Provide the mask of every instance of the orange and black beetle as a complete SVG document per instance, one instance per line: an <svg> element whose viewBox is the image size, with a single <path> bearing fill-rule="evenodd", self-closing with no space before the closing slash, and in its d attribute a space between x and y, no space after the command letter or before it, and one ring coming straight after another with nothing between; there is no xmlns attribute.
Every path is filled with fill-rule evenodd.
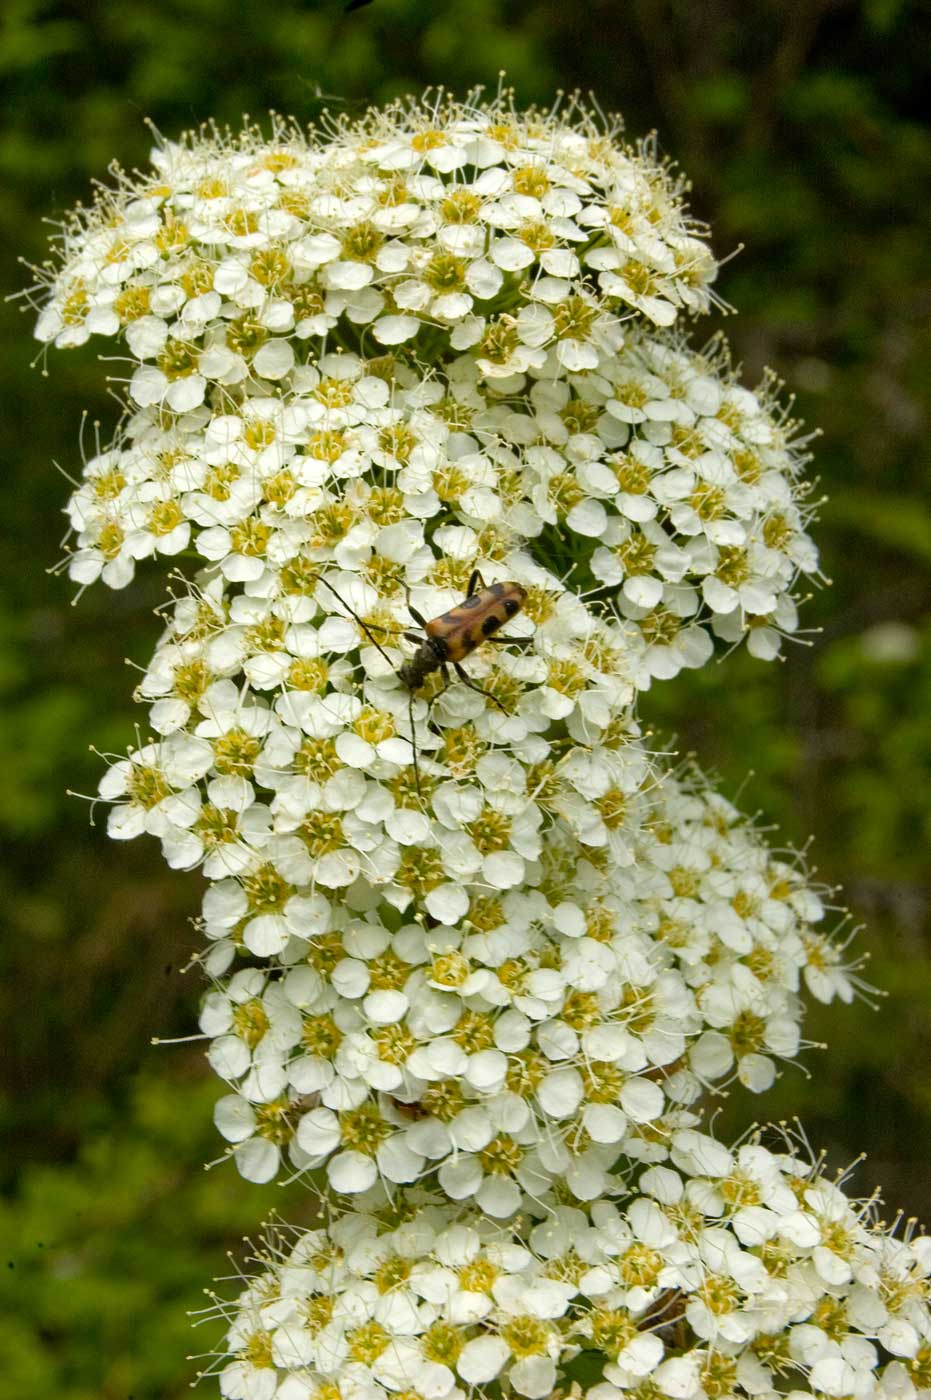
<svg viewBox="0 0 931 1400"><path fill-rule="evenodd" d="M493 635L521 610L527 598L527 590L517 582L500 582L487 587L476 569L471 575L465 600L430 622L408 603L409 613L423 629L424 637L412 632L403 633L407 639L419 643L419 650L397 670L400 679L412 691L419 689L428 675L439 669L448 681L447 666L452 665L458 677L471 688L480 690L463 671L460 662L486 640L505 641ZM506 641L519 645L528 643L529 638L510 638Z"/></svg>
<svg viewBox="0 0 931 1400"><path fill-rule="evenodd" d="M479 571L475 569L470 577L465 599L447 612L428 622L412 605L408 589L408 612L423 630L423 635L410 631L402 632L405 638L419 647L412 657L397 668L397 675L409 692L410 737L416 786L420 793L419 765L414 737L413 696L429 675L439 670L448 685L450 665L466 686L489 699L500 709L504 708L496 697L472 680L461 666L461 662L486 640L517 646L530 644L531 637L499 637L494 634L524 607L528 591L516 581L502 582L486 587ZM387 653L372 633L371 626L355 613L330 584L323 580L327 588L334 594L369 637L375 647L390 661Z"/></svg>

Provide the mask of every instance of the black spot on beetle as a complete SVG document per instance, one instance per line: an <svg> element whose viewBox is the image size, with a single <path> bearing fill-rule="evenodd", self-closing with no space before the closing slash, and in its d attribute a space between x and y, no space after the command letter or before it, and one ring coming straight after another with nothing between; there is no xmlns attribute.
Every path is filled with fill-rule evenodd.
<svg viewBox="0 0 931 1400"><path fill-rule="evenodd" d="M459 606L459 609L473 609L481 604L481 595L477 594L473 594L467 596Z"/></svg>
<svg viewBox="0 0 931 1400"><path fill-rule="evenodd" d="M485 618L482 624L482 632L485 637L492 635L498 628L501 624L501 619L493 614Z"/></svg>

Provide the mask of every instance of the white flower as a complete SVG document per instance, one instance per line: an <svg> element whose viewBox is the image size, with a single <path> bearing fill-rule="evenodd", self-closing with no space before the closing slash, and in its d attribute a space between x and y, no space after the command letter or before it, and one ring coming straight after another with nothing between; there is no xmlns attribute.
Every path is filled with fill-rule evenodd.
<svg viewBox="0 0 931 1400"><path fill-rule="evenodd" d="M209 768L212 761L210 745L188 735L173 735L160 743L147 745L131 753L127 759L115 762L101 780L99 788L102 797L116 804L108 821L108 833L118 839L127 839L146 831L155 835L163 835L174 826L185 827L196 819L199 801L195 783Z"/></svg>

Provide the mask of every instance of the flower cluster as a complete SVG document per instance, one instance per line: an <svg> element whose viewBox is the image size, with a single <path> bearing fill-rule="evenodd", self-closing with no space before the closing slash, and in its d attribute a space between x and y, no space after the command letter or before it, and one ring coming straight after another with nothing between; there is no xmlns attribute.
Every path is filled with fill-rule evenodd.
<svg viewBox="0 0 931 1400"><path fill-rule="evenodd" d="M283 126L268 140L249 130L237 141L203 133L154 151L155 176L122 181L65 229L36 334L66 346L95 334L121 338L135 366L127 386L134 413L120 442L90 461L69 509L78 542L69 567L76 581L126 585L139 558L196 548L238 583L320 541L358 550L359 526L420 521L431 544L440 526L475 535L474 559L497 558L522 542L585 588L613 597L641 661L641 684L708 660L715 635L769 657L797 624L793 590L797 576L818 567L806 525L800 441L767 384L758 396L738 386L720 344L699 355L682 344L677 318L707 309L715 263L682 206L683 187L647 148L627 150L589 121L451 106L445 109L396 108L338 128L323 144Z"/></svg>
<svg viewBox="0 0 931 1400"><path fill-rule="evenodd" d="M472 348L493 377L508 377L554 354L568 370L592 368L618 342L617 322L631 311L666 327L681 314L707 311L716 265L702 235L683 207L684 185L648 146L627 148L583 113L574 123L544 112L518 114L503 103L487 108L448 105L399 104L308 138L295 124L277 122L270 141L251 128L236 138L206 130L154 150L152 173L101 192L93 209L79 212L64 228L50 298L40 318L37 335L64 347L84 343L91 335L122 336L141 364L130 387L137 404L161 403L181 414L203 402L209 384L234 389L254 374L278 382L292 370L302 341L368 335L379 346L411 345L430 352Z"/></svg>
<svg viewBox="0 0 931 1400"><path fill-rule="evenodd" d="M623 350L594 372L538 377L505 401L485 395L473 360L454 359L445 382L436 374L347 353L330 353L302 365L278 397L267 386L223 412L190 414L167 426L162 415L141 411L128 420L122 442L90 459L68 509L77 542L68 567L75 581L125 586L140 559L193 549L229 581L268 594L268 572L297 558L353 565L381 553L383 566L416 556L421 573L437 567L437 554L495 560L523 547L540 564L557 564L577 587L615 598L640 688L710 658L713 634L734 642L746 634L753 654L770 658L798 624L792 591L799 574L816 571L793 425L767 399L738 387L719 353L698 355L653 334L631 332Z"/></svg>
<svg viewBox="0 0 931 1400"><path fill-rule="evenodd" d="M328 1400L416 1395L424 1400L475 1400L505 1392L536 1400L557 1392L608 1400L630 1395L647 1400L707 1400L721 1396L915 1397L931 1388L930 1239L896 1237L871 1221L870 1205L854 1202L813 1163L789 1150L772 1152L755 1140L732 1152L689 1128L670 1141L671 1165L650 1167L618 1191L618 1199L581 1207L543 1198L518 1228L506 1228L424 1196L405 1214L376 1192L356 1210L332 1218L327 1229L276 1232L258 1258L261 1270L235 1301L218 1303L230 1326L215 1368L227 1400Z"/></svg>
<svg viewBox="0 0 931 1400"><path fill-rule="evenodd" d="M653 775L637 789L592 799L593 817L608 821L609 846L585 846L545 804L531 822L521 805L522 831L537 841L517 889L490 889L488 875L437 870L435 889L413 889L411 847L383 892L362 876L339 898L310 883L306 828L320 819L307 811L295 841L274 838L276 802L251 821L264 840L250 867L213 885L204 900L204 926L213 946L206 960L215 978L200 1015L212 1065L236 1090L218 1102L215 1119L243 1174L257 1181L273 1178L284 1160L297 1171L323 1166L335 1192L357 1194L377 1182L411 1183L435 1174L447 1197L472 1198L495 1219L513 1216L558 1178L577 1199L594 1200L607 1190L617 1157L661 1162L677 1126L696 1121L691 1109L704 1089L736 1079L757 1093L771 1086L779 1062L798 1055L802 1010L800 981L820 1000L851 999L854 985L841 948L817 928L825 911L801 869L773 858L750 823L694 778ZM474 825L452 829L438 790L434 794L438 842L474 835ZM237 951L250 956L248 968L226 972ZM375 845L354 835L353 849Z"/></svg>
<svg viewBox="0 0 931 1400"><path fill-rule="evenodd" d="M64 347L107 336L128 356L125 415L113 443L89 459L70 502L72 580L123 588L150 557L195 560L162 610L164 629L138 687L151 732L102 778L112 837L157 836L170 867L203 870L206 992L199 1021L211 1066L228 1086L214 1117L241 1174L254 1181L313 1171L341 1207L323 1229L270 1241L260 1274L232 1308L220 1388L232 1400L492 1400L503 1395L692 1400L810 1391L819 1397L912 1396L931 1385L927 1241L894 1241L807 1160L751 1142L733 1154L700 1133L700 1097L735 1082L760 1093L801 1047L802 994L850 1001L858 981L801 860L781 854L695 771L650 752L635 719L637 692L710 659L717 639L769 660L796 628L799 577L816 575L804 440L768 378L755 394L740 385L722 340L691 350L684 325L711 305L716 262L683 201L686 185L647 143L633 149L581 108L517 114L506 95L493 104L405 103L306 136L291 123L234 137L210 129L155 149L152 174L124 176L64 226L56 262L43 269L38 339Z"/></svg>
<svg viewBox="0 0 931 1400"><path fill-rule="evenodd" d="M129 412L115 445L91 458L70 504L73 579L123 587L142 558L194 554L200 571L167 609L166 628L138 688L155 738L112 765L101 785L113 837L156 834L172 868L203 868L210 993L201 1020L213 1065L234 1091L218 1105L217 1122L248 1178L325 1165L335 1191L435 1178L453 1200L474 1195L491 1217L507 1218L559 1176L584 1200L600 1196L617 1156L660 1161L703 1089L735 1079L759 1092L799 1049L800 977L821 1000L852 993L841 950L815 928L824 911L800 870L773 859L755 830L700 782L667 774L641 741L632 707L638 690L710 658L713 633L769 656L795 624L792 585L816 564L805 526L798 433L766 388L757 396L738 386L721 345L690 352L673 321L706 308L715 264L682 206L682 188L646 147L631 152L582 121L452 106L437 112L397 107L309 142L290 126L234 141L203 133L155 152L156 177L126 180L68 227L37 334L67 346L95 333L121 337L133 361ZM402 680L417 625L460 604L479 569L481 583L519 588L520 613L448 683L437 662L414 689Z"/></svg>

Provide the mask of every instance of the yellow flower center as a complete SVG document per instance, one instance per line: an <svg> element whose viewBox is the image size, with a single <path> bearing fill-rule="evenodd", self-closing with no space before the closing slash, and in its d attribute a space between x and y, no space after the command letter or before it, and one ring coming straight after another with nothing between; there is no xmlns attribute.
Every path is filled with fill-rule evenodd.
<svg viewBox="0 0 931 1400"><path fill-rule="evenodd" d="M255 915L279 913L293 893L293 889L270 863L265 863L250 875L243 878L241 883L248 900L251 913Z"/></svg>
<svg viewBox="0 0 931 1400"><path fill-rule="evenodd" d="M668 645L673 642L681 629L681 620L672 613L658 607L639 620L639 626L644 638L648 644Z"/></svg>
<svg viewBox="0 0 931 1400"><path fill-rule="evenodd" d="M143 286L128 286L116 298L114 302L114 310L122 323L127 324L149 313L150 306L150 288Z"/></svg>
<svg viewBox="0 0 931 1400"><path fill-rule="evenodd" d="M333 739L308 737L302 743L295 755L293 761L296 771L317 782L323 783L337 771L341 766Z"/></svg>
<svg viewBox="0 0 931 1400"><path fill-rule="evenodd" d="M196 372L198 366L199 350L195 345L179 340L169 339L158 356L156 363L166 378L172 381L188 376Z"/></svg>
<svg viewBox="0 0 931 1400"><path fill-rule="evenodd" d="M156 245L162 253L168 253L179 250L185 246L188 241L188 231L185 225L168 209L163 209L163 223L154 239Z"/></svg>
<svg viewBox="0 0 931 1400"><path fill-rule="evenodd" d="M372 1321L362 1326L349 1331L346 1335L349 1358L370 1367L387 1348L391 1339L386 1330L376 1321Z"/></svg>
<svg viewBox="0 0 931 1400"><path fill-rule="evenodd" d="M203 491L216 501L227 501L232 496L232 485L241 475L241 471L238 465L231 462L212 467L208 472L204 480Z"/></svg>
<svg viewBox="0 0 931 1400"><path fill-rule="evenodd" d="M463 1109L465 1102L462 1089L458 1080L448 1079L431 1084L422 1096L421 1103L428 1112L443 1122L451 1122Z"/></svg>
<svg viewBox="0 0 931 1400"><path fill-rule="evenodd" d="M292 1139L295 1129L290 1116L291 1105L285 1097L273 1102L255 1107L256 1126L255 1130L258 1136L280 1147L285 1146Z"/></svg>
<svg viewBox="0 0 931 1400"><path fill-rule="evenodd" d="M500 1269L485 1256L479 1255L467 1265L461 1267L458 1272L458 1278L462 1289L468 1292L489 1293L493 1284L500 1275Z"/></svg>
<svg viewBox="0 0 931 1400"><path fill-rule="evenodd" d="M465 284L465 277L468 267L466 260L444 252L437 252L431 257L422 274L424 282L436 292L443 293L463 290Z"/></svg>
<svg viewBox="0 0 931 1400"><path fill-rule="evenodd" d="M346 844L339 813L320 811L310 813L297 829L297 833L303 841L312 857L319 858L342 848Z"/></svg>
<svg viewBox="0 0 931 1400"><path fill-rule="evenodd" d="M237 776L246 777L250 775L261 749L261 740L247 733L244 729L236 728L214 740L213 746L215 756L214 765L218 773L227 776Z"/></svg>
<svg viewBox="0 0 931 1400"><path fill-rule="evenodd" d="M246 359L250 359L269 337L269 331L253 316L247 315L229 323L226 329L227 344L232 351Z"/></svg>
<svg viewBox="0 0 931 1400"><path fill-rule="evenodd" d="M588 1028L597 1023L602 1017L597 997L592 993L575 990L568 994L564 1003L561 1014L561 1018L574 1029L580 1031Z"/></svg>
<svg viewBox="0 0 931 1400"><path fill-rule="evenodd" d="M417 1046L417 1040L404 1026L396 1024L382 1027L373 1033L372 1038L378 1050L379 1058L391 1064L404 1065Z"/></svg>
<svg viewBox="0 0 931 1400"><path fill-rule="evenodd" d="M326 688L328 676L328 665L322 658L307 658L294 661L288 673L288 683L293 689L310 692L322 693Z"/></svg>
<svg viewBox="0 0 931 1400"><path fill-rule="evenodd" d="M256 1332L249 1337L240 1353L241 1358L257 1369L265 1369L274 1368L274 1362L272 1356L273 1339L270 1333L264 1332Z"/></svg>
<svg viewBox="0 0 931 1400"><path fill-rule="evenodd" d="M550 180L544 170L535 166L524 166L514 171L512 177L512 185L515 192L527 196L540 199L547 193L551 186Z"/></svg>
<svg viewBox="0 0 931 1400"><path fill-rule="evenodd" d="M206 848L212 849L237 839L237 813L232 810L218 808L212 804L208 803L203 806L193 828L201 838Z"/></svg>
<svg viewBox="0 0 931 1400"><path fill-rule="evenodd" d="M648 1288L654 1286L664 1265L663 1256L657 1251L642 1243L636 1243L628 1248L618 1262L619 1270L623 1279L630 1285Z"/></svg>
<svg viewBox="0 0 931 1400"><path fill-rule="evenodd" d="M415 900L422 900L425 895L448 879L443 866L441 854L438 849L427 847L405 847L396 878L401 886L409 891Z"/></svg>
<svg viewBox="0 0 931 1400"><path fill-rule="evenodd" d="M511 832L511 819L506 815L486 805L481 814L475 821L467 824L466 829L480 853L484 855L509 848Z"/></svg>
<svg viewBox="0 0 931 1400"><path fill-rule="evenodd" d="M161 771L154 766L138 764L132 764L127 780L127 790L132 801L148 810L155 806L170 794L171 788Z"/></svg>
<svg viewBox="0 0 931 1400"><path fill-rule="evenodd" d="M738 1288L734 1281L727 1276L707 1275L696 1291L697 1295L714 1315L722 1316L732 1312L739 1300Z"/></svg>
<svg viewBox="0 0 931 1400"><path fill-rule="evenodd" d="M707 482L699 482L693 489L689 497L689 502L701 520L706 521L713 521L717 519L724 513L726 506L726 498L724 489Z"/></svg>
<svg viewBox="0 0 931 1400"><path fill-rule="evenodd" d="M794 535L794 530L786 518L779 514L774 514L765 521L762 532L765 544L772 550L785 550L791 542Z"/></svg>
<svg viewBox="0 0 931 1400"><path fill-rule="evenodd" d="M766 1023L764 1018L748 1010L744 1010L737 1015L727 1034L736 1056L741 1057L747 1054L762 1052L765 1048L765 1037Z"/></svg>
<svg viewBox="0 0 931 1400"><path fill-rule="evenodd" d="M715 574L725 585L736 588L745 582L750 576L751 570L745 550L738 546L720 546L719 551L719 556Z"/></svg>
<svg viewBox="0 0 931 1400"><path fill-rule="evenodd" d="M634 532L615 549L615 554L628 576L636 576L650 573L654 565L656 554L656 545L640 532Z"/></svg>
<svg viewBox="0 0 931 1400"><path fill-rule="evenodd" d="M371 1103L363 1103L360 1107L341 1113L339 1119L341 1139L344 1146L370 1157L374 1157L379 1147L392 1132L391 1125L383 1119L376 1105Z"/></svg>
<svg viewBox="0 0 931 1400"><path fill-rule="evenodd" d="M233 1014L233 1025L236 1033L250 1049L254 1049L264 1037L270 1025L269 1017L260 998L254 998L235 1007Z"/></svg>
<svg viewBox="0 0 931 1400"><path fill-rule="evenodd" d="M383 1294L389 1292L403 1284L410 1276L412 1266L409 1261L398 1256L392 1256L384 1260L375 1273L374 1280L379 1292Z"/></svg>
<svg viewBox="0 0 931 1400"><path fill-rule="evenodd" d="M223 219L223 223L226 229L235 237L244 237L257 232L259 225L259 217L257 211L238 208L227 213Z"/></svg>
<svg viewBox="0 0 931 1400"><path fill-rule="evenodd" d="M232 548L234 552L247 557L264 557L272 532L271 526L252 517L231 528L230 534Z"/></svg>
<svg viewBox="0 0 931 1400"><path fill-rule="evenodd" d="M615 1309L597 1308L592 1315L592 1339L597 1349L615 1361L625 1348L637 1335L637 1327L627 1312Z"/></svg>
<svg viewBox="0 0 931 1400"><path fill-rule="evenodd" d="M287 279L291 272L291 265L287 256L281 248L271 247L255 252L250 263L250 272L253 278L262 285L268 287L276 287Z"/></svg>
<svg viewBox="0 0 931 1400"><path fill-rule="evenodd" d="M551 1331L550 1327L545 1321L532 1316L517 1316L500 1329L502 1338L509 1346L513 1354L518 1358L546 1354Z"/></svg>
<svg viewBox="0 0 931 1400"><path fill-rule="evenodd" d="M468 1053L474 1053L488 1048L494 1044L494 1026L487 1013L470 1011L464 1013L451 1033L454 1040Z"/></svg>
<svg viewBox="0 0 931 1400"><path fill-rule="evenodd" d="M605 1104L612 1104L616 1103L625 1079L623 1072L612 1063L592 1061L585 1065L582 1070L585 1099L590 1102Z"/></svg>
<svg viewBox="0 0 931 1400"><path fill-rule="evenodd" d="M431 980L444 987L454 988L464 985L470 974L470 965L468 959L462 954L454 950L449 952L435 956L432 963L431 974Z"/></svg>
<svg viewBox="0 0 931 1400"><path fill-rule="evenodd" d="M302 1042L306 1051L310 1054L331 1060L343 1039L343 1035L330 1013L305 1018L302 1028Z"/></svg>
<svg viewBox="0 0 931 1400"><path fill-rule="evenodd" d="M462 189L455 189L445 196L440 205L440 212L445 222L455 224L464 224L476 222L482 206L481 197L470 190Z"/></svg>
<svg viewBox="0 0 931 1400"><path fill-rule="evenodd" d="M264 448L269 446L276 440L277 432L275 425L267 420L253 419L245 427L243 436L247 446L256 451L260 451Z"/></svg>
<svg viewBox="0 0 931 1400"><path fill-rule="evenodd" d="M370 985L374 990L399 990L403 988L412 970L412 965L401 958L391 947L369 961Z"/></svg>
<svg viewBox="0 0 931 1400"><path fill-rule="evenodd" d="M584 339L589 336L598 316L598 307L576 294L553 307L554 327L556 336L560 339Z"/></svg>
<svg viewBox="0 0 931 1400"><path fill-rule="evenodd" d="M426 129L414 135L411 141L411 148L419 153L423 153L441 147L446 144L446 138L444 133L437 129Z"/></svg>
<svg viewBox="0 0 931 1400"><path fill-rule="evenodd" d="M524 1156L524 1149L506 1134L502 1134L491 1141L478 1155L483 1168L486 1173L493 1176L510 1176L519 1165Z"/></svg>
<svg viewBox="0 0 931 1400"><path fill-rule="evenodd" d="M350 261L373 262L385 241L385 235L371 222L363 221L347 230L343 235L341 245L343 257Z"/></svg>
<svg viewBox="0 0 931 1400"><path fill-rule="evenodd" d="M195 660L175 668L173 679L172 692L176 697L193 705L201 698L211 682L212 677L205 663L200 660Z"/></svg>
<svg viewBox="0 0 931 1400"><path fill-rule="evenodd" d="M279 650L283 647L286 624L282 618L272 616L246 629L244 636L244 642L247 649L256 652L267 652Z"/></svg>
<svg viewBox="0 0 931 1400"><path fill-rule="evenodd" d="M298 489L298 484L288 469L283 469L263 482L263 493L267 501L273 506L280 508L284 507L292 498Z"/></svg>

